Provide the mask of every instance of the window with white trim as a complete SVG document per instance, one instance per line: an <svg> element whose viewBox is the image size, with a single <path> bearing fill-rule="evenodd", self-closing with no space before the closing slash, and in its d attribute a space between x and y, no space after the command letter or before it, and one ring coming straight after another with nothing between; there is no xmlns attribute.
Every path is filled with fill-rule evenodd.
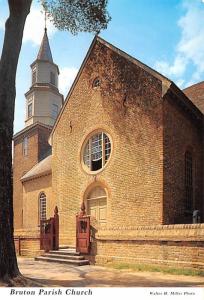
<svg viewBox="0 0 204 300"><path fill-rule="evenodd" d="M32 102L28 104L28 108L27 112L28 118L32 117L33 113L33 103Z"/></svg>
<svg viewBox="0 0 204 300"><path fill-rule="evenodd" d="M46 220L46 196L44 192L42 192L41 194L40 192L39 203L39 217L40 221L42 220Z"/></svg>
<svg viewBox="0 0 204 300"><path fill-rule="evenodd" d="M36 69L35 67L32 71L32 84L35 84L37 80L37 74Z"/></svg>
<svg viewBox="0 0 204 300"><path fill-rule="evenodd" d="M51 114L54 119L56 119L58 114L59 109L58 106L59 105L53 104L52 105L52 114Z"/></svg>
<svg viewBox="0 0 204 300"><path fill-rule="evenodd" d="M111 143L109 138L108 135L103 132L99 132L90 137L88 141L86 143L83 154L83 158L84 164L88 167L90 171L96 171L100 169L105 165L108 160L110 156L111 150Z"/></svg>
<svg viewBox="0 0 204 300"><path fill-rule="evenodd" d="M55 73L51 71L50 74L50 83L54 85L56 85L56 82Z"/></svg>
<svg viewBox="0 0 204 300"><path fill-rule="evenodd" d="M22 144L22 148L23 156L27 156L28 154L28 137L24 137Z"/></svg>

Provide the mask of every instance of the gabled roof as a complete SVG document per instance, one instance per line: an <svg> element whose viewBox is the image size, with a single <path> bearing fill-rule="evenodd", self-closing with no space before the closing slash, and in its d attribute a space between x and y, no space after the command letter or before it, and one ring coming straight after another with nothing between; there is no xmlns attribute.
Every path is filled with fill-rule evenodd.
<svg viewBox="0 0 204 300"><path fill-rule="evenodd" d="M29 171L21 178L22 183L23 182L39 177L44 176L50 174L51 174L52 170L51 167L51 163L52 155L50 155L38 163Z"/></svg>
<svg viewBox="0 0 204 300"><path fill-rule="evenodd" d="M48 38L47 33L47 29L45 28L44 36L43 37L39 51L37 56L37 60L49 61L49 62L53 63L53 60L51 51Z"/></svg>
<svg viewBox="0 0 204 300"><path fill-rule="evenodd" d="M185 88L183 91L188 98L193 102L202 113L204 113L204 81L202 81Z"/></svg>
<svg viewBox="0 0 204 300"><path fill-rule="evenodd" d="M92 51L92 50L96 44L98 42L102 44L116 53L134 64L135 64L162 82L162 98L166 94L169 89L172 88L172 91L177 91L177 96L178 94L180 99L183 95L186 99L185 100L181 100L181 102L187 102L187 105L191 108L193 108L194 113L200 116L199 112L193 104L177 86L169 79L155 70L141 62L135 58L106 41L98 36L95 36L89 49L85 57L76 77L71 87L65 100L64 105L61 110L55 122L54 126L50 135L49 143L52 144L52 136L63 113L65 109L69 99L78 81L86 63Z"/></svg>
<svg viewBox="0 0 204 300"><path fill-rule="evenodd" d="M73 91L77 82L78 82L80 76L89 57L96 43L98 42L104 45L109 48L116 53L122 56L133 63L139 66L151 74L155 77L162 81L162 93L164 94L171 84L173 82L158 72L149 67L133 57L118 48L96 35L93 40L89 49L86 55L71 87L65 100L64 105L61 110L55 123L50 136L50 144L52 144L52 136L64 110Z"/></svg>

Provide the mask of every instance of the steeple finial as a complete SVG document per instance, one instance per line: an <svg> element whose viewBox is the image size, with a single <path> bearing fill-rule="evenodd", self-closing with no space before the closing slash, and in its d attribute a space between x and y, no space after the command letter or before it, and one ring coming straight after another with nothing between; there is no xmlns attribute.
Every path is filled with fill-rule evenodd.
<svg viewBox="0 0 204 300"><path fill-rule="evenodd" d="M45 26L44 28L45 32L47 31L47 13L46 8L44 12L45 12L44 18Z"/></svg>

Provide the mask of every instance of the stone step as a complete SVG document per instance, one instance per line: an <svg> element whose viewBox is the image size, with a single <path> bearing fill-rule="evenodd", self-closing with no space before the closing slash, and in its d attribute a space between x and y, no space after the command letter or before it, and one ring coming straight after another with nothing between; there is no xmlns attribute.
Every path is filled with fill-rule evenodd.
<svg viewBox="0 0 204 300"><path fill-rule="evenodd" d="M67 255L57 253L55 254L54 252L54 254L50 252L46 253L45 253L42 255L40 256L54 258L64 259L68 260L66 259L75 260L81 260L85 259L84 256L72 255L68 254L70 255L67 254Z"/></svg>
<svg viewBox="0 0 204 300"><path fill-rule="evenodd" d="M67 245L66 245L61 245L60 244L59 249L66 249L71 247ZM70 248L75 248L73 247L72 247Z"/></svg>
<svg viewBox="0 0 204 300"><path fill-rule="evenodd" d="M68 264L77 266L88 265L89 263L89 261L84 259L85 260L73 260L69 259L71 260L66 259L52 258L41 256L35 258L36 261L41 261L55 263L64 264Z"/></svg>
<svg viewBox="0 0 204 300"><path fill-rule="evenodd" d="M51 254L58 254L67 256L71 255L72 256L80 256L80 252L76 252L74 249L74 251L68 250L64 251L66 250L52 250L48 252Z"/></svg>

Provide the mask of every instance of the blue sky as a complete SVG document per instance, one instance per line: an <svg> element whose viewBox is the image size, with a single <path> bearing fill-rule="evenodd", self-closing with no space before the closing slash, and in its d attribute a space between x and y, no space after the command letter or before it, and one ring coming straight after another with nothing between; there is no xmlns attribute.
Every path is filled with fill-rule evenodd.
<svg viewBox="0 0 204 300"><path fill-rule="evenodd" d="M172 80L181 88L185 87L197 82L204 80L204 0L109 0L108 9L112 18L107 30L101 32L100 36L116 46L160 72ZM44 17L39 6L39 1L33 0L31 11L26 23L22 48L19 61L16 84L17 90L14 128L15 133L24 127L25 109L25 99L24 95L30 87L31 79L30 64L35 60L43 34L44 26ZM83 33L73 37L69 32L60 32L56 30L52 24L48 23L48 33L52 52L55 63L59 65L61 74L60 79L60 91L66 96L68 90L84 58L93 38L93 34ZM0 0L0 44L2 47L4 31L4 24L8 13L7 0Z"/></svg>

